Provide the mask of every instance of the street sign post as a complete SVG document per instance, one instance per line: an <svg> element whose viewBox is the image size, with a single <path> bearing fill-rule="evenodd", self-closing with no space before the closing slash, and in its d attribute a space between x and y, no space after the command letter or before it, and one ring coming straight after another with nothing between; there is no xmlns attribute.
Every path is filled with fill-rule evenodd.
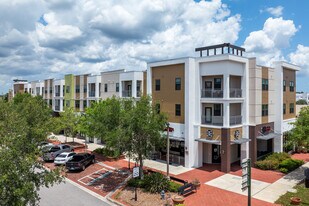
<svg viewBox="0 0 309 206"><path fill-rule="evenodd" d="M133 175L132 173L133 178L139 177L139 170L140 172L139 167L135 166L133 169ZM135 185L135 198L134 198L136 202L137 200L137 188Z"/></svg>
<svg viewBox="0 0 309 206"><path fill-rule="evenodd" d="M251 206L251 159L249 158L247 159L242 160L241 164L242 170L242 180L241 187L242 191L248 190L248 206Z"/></svg>

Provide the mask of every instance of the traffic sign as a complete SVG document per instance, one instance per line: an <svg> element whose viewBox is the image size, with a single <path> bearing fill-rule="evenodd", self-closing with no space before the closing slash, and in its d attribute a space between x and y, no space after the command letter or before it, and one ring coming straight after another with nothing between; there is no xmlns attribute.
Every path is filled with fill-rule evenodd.
<svg viewBox="0 0 309 206"><path fill-rule="evenodd" d="M248 190L248 206L251 206L251 159L244 159L241 161L242 173L242 177L241 188L243 192L246 190Z"/></svg>
<svg viewBox="0 0 309 206"><path fill-rule="evenodd" d="M139 177L139 167L134 167L133 170L133 176L132 174L133 178Z"/></svg>

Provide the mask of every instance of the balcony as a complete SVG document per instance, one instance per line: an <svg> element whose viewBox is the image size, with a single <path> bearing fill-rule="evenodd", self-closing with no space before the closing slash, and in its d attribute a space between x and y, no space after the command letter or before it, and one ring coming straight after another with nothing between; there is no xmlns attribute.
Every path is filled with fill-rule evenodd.
<svg viewBox="0 0 309 206"><path fill-rule="evenodd" d="M242 96L242 90L238 88L230 88L230 98L241 98Z"/></svg>
<svg viewBox="0 0 309 206"><path fill-rule="evenodd" d="M230 125L235 125L242 124L242 116L238 115L236 116L230 116Z"/></svg>
<svg viewBox="0 0 309 206"><path fill-rule="evenodd" d="M137 91L137 97L141 97L142 93L141 91Z"/></svg>
<svg viewBox="0 0 309 206"><path fill-rule="evenodd" d="M217 90L209 89L205 90L205 89L201 91L201 97L204 98L223 98L223 90Z"/></svg>
<svg viewBox="0 0 309 206"><path fill-rule="evenodd" d="M223 117L221 116L209 116L211 117L202 116L201 122L203 123L201 124L210 125L219 126L223 126Z"/></svg>
<svg viewBox="0 0 309 206"><path fill-rule="evenodd" d="M56 97L60 97L60 92L56 92L55 95Z"/></svg>
<svg viewBox="0 0 309 206"><path fill-rule="evenodd" d="M122 93L122 97L132 97L132 90L123 90Z"/></svg>
<svg viewBox="0 0 309 206"><path fill-rule="evenodd" d="M88 97L95 97L95 91L89 91L88 95L90 96Z"/></svg>

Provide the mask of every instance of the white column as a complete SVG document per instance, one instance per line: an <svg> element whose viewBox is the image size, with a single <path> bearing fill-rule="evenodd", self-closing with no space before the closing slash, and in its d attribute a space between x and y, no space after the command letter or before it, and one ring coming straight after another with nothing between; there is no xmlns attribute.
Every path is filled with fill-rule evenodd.
<svg viewBox="0 0 309 206"><path fill-rule="evenodd" d="M137 84L137 80L134 78L133 77L132 84L132 97L136 98L137 97L137 93L136 90L137 92L136 88Z"/></svg>
<svg viewBox="0 0 309 206"><path fill-rule="evenodd" d="M230 106L229 102L225 102L223 105L223 127L229 127L230 125Z"/></svg>
<svg viewBox="0 0 309 206"><path fill-rule="evenodd" d="M223 85L224 89L223 96L225 99L229 98L230 90L229 86L230 84L230 78L229 74L225 75L227 74L224 75L224 81L223 83L224 87Z"/></svg>
<svg viewBox="0 0 309 206"><path fill-rule="evenodd" d="M122 82L120 79L119 84L119 97L122 98L122 93L123 89Z"/></svg>
<svg viewBox="0 0 309 206"><path fill-rule="evenodd" d="M98 99L99 97L99 89L100 91L99 86L100 86L99 82L95 80L95 87L96 89L95 94L95 98Z"/></svg>

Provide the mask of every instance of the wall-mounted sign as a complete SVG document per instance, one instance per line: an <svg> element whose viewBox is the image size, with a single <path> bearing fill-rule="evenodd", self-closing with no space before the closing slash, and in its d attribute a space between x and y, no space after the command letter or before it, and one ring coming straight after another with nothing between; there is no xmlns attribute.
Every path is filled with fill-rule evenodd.
<svg viewBox="0 0 309 206"><path fill-rule="evenodd" d="M211 130L207 130L207 137L212 138L213 136L213 131Z"/></svg>
<svg viewBox="0 0 309 206"><path fill-rule="evenodd" d="M239 130L235 130L234 135L234 137L238 139L240 136L240 131Z"/></svg>
<svg viewBox="0 0 309 206"><path fill-rule="evenodd" d="M271 127L269 126L265 126L261 127L261 133L263 134L267 133L271 131Z"/></svg>

